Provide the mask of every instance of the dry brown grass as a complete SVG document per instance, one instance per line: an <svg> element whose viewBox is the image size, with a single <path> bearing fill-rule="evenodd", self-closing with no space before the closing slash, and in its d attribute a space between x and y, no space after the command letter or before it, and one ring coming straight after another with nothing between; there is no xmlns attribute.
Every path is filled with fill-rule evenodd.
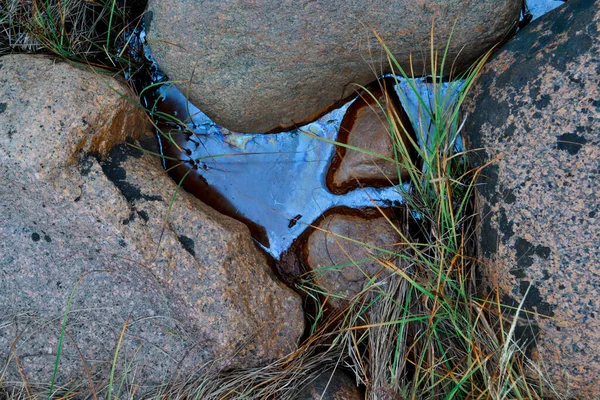
<svg viewBox="0 0 600 400"><path fill-rule="evenodd" d="M102 59L114 58L118 44L117 40L125 27L125 9L117 7L116 2L109 0L0 0L0 54L12 52L24 52L28 53L41 52L51 53L67 59L78 61L97 62Z"/></svg>

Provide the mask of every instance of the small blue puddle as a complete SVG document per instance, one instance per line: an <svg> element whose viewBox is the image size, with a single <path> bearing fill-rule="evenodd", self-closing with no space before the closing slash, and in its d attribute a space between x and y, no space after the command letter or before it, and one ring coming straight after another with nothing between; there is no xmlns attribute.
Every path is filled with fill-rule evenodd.
<svg viewBox="0 0 600 400"><path fill-rule="evenodd" d="M188 102L175 86L169 84L161 92L162 101L158 103L157 109L163 112L174 112L185 120L188 106L191 118L185 122L193 133L185 132L160 124L165 135L169 132L182 149L182 153L162 139L165 155L187 160L184 165L172 169L171 174L177 180L190 171L182 184L186 189L214 208L247 224L256 240L277 259L307 227L326 211L334 207L364 208L377 206L388 207L393 203L402 201L399 188L393 186L379 189L370 187L357 189L343 195L332 194L325 186L325 177L336 147L328 141L336 140L342 120L351 102L296 130L272 134L247 134L232 132L215 124L204 114ZM167 161L167 169L178 163Z"/></svg>
<svg viewBox="0 0 600 400"><path fill-rule="evenodd" d="M160 118L159 127L163 133L171 136L181 150L158 135L164 156L174 157L181 161L166 161L165 165L173 179L179 181L185 176L182 185L186 190L217 210L243 222L248 226L254 239L277 260L307 228L326 211L336 207L347 207L355 209L386 207L402 203L402 193L409 189L408 184L379 188L369 187L359 188L342 195L333 194L326 187L326 177L336 146L329 142L337 139L342 121L353 100L313 122L292 131L269 134L235 133L217 125L188 101L173 84L165 83L146 98L156 118L161 112L184 122L185 129L179 124ZM419 142L427 142L430 122L407 80L399 79L396 90L416 132L422 132ZM528 0L528 6L535 19L564 2L551 0ZM426 104L433 104L433 86L422 79L413 80ZM455 82L450 93L447 84L440 85L441 95L453 97L462 85ZM161 74L154 65L154 79L160 78ZM146 45L146 53L150 60L149 50ZM143 31L139 39L145 39Z"/></svg>

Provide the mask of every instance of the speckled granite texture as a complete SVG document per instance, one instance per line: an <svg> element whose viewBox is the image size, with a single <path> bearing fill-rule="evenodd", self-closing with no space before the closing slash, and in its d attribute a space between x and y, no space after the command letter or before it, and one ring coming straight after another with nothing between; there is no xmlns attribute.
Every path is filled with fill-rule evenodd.
<svg viewBox="0 0 600 400"><path fill-rule="evenodd" d="M524 339L537 334L537 346L531 346L531 353L558 392L567 397L584 399L597 398L600 391L600 71L600 2L591 0L571 1L531 24L506 45L488 64L472 93L467 110L469 114L465 129L479 166L493 159L492 165L484 169L478 187L481 217L481 251L485 262L484 275L486 283L502 290L504 304L514 305L521 301L526 291L525 309L547 316L543 318L533 314L523 314L520 336Z"/></svg>
<svg viewBox="0 0 600 400"><path fill-rule="evenodd" d="M121 331L126 327L116 366L117 378L128 368L132 386L139 383L138 395L150 386L184 378L215 357L219 357L213 366L258 366L293 350L303 329L303 315L299 298L288 288L277 282L244 225L220 214L183 191L177 195L167 225L164 220L177 185L162 170L159 159L125 145L109 148L130 136L147 135L153 131L142 111L109 87L128 95L128 87L106 77L45 57L19 55L0 57L0 372L8 364L5 384L26 378L31 385L49 385L54 367L62 317L71 292L76 288L70 307L57 385L84 378L83 388L89 388L84 365L94 378L107 378Z"/></svg>
<svg viewBox="0 0 600 400"><path fill-rule="evenodd" d="M420 76L429 66L430 30L434 14L437 44L441 47L445 45L455 21L456 25L449 53L449 61L458 57L455 68L466 67L486 50L510 34L519 18L521 0L403 0L385 1L339 0L318 1L308 0L285 1L259 0L198 1L194 0L169 1L149 0L146 24L148 39L157 62L170 78L180 82L181 92L189 94L190 100L217 123L231 130L243 132L264 132L284 128L292 128L314 119L336 103L354 93L353 83L364 85L375 80L389 65L385 55L372 32L378 32L406 71L410 71L409 54L413 55L414 73Z"/></svg>

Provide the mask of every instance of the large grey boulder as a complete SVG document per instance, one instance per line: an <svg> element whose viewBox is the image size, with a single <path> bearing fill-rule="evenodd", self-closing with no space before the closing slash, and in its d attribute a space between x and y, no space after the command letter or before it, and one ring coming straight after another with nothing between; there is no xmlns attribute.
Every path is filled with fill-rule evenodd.
<svg viewBox="0 0 600 400"><path fill-rule="evenodd" d="M138 394L152 386L187 377L207 365L215 368L257 366L292 352L303 329L303 316L299 297L274 279L263 255L257 250L245 225L218 213L187 193L178 192L166 225L165 220L176 184L166 176L158 159L125 145L109 149L129 136L138 137L152 132L143 112L125 98L131 96L125 84L50 58L19 55L0 57L0 279L0 376L0 386L26 381L33 388L50 384L57 355L65 309L69 308L56 386L69 387L77 380L83 393L91 391L91 380L99 391L116 359L115 378L119 383L125 374L128 389L140 384Z"/></svg>
<svg viewBox="0 0 600 400"><path fill-rule="evenodd" d="M385 1L341 0L319 1L306 0L290 1L259 0L251 2L238 0L220 1L179 0L175 1L149 0L147 19L147 36L154 56L161 67L195 105L224 127L239 132L262 132L290 128L316 118L341 100L353 94L355 87L349 83L368 84L389 68L387 59L373 33L372 28L381 36L403 67L410 72L409 58L411 53L415 74L421 75L429 68L430 30L434 16L437 47L443 50L452 28L456 24L448 57L448 66L456 61L455 68L462 70L493 45L507 37L516 27L522 0L403 0Z"/></svg>
<svg viewBox="0 0 600 400"><path fill-rule="evenodd" d="M483 274L486 284L501 291L504 305L515 306L525 298L524 305L528 312L521 315L518 339L532 343L530 355L550 380L550 386L565 398L597 398L600 391L600 248L600 140L600 3L593 0L572 1L537 20L520 33L489 62L472 93L467 121L464 128L479 165L494 161L482 173L478 188L482 224L480 244L484 263ZM547 386L545 393L553 393Z"/></svg>

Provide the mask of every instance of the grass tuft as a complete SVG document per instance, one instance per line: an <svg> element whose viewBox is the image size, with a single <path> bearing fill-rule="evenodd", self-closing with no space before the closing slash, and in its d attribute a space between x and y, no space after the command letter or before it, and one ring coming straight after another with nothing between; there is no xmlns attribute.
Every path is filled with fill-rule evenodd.
<svg viewBox="0 0 600 400"><path fill-rule="evenodd" d="M130 69L133 63L125 50L130 45L131 35L135 27L126 23L128 19L139 23L139 19L132 16L133 12L128 8L118 6L116 0L0 0L0 55L13 52L24 53L49 53L64 59L109 69Z"/></svg>

